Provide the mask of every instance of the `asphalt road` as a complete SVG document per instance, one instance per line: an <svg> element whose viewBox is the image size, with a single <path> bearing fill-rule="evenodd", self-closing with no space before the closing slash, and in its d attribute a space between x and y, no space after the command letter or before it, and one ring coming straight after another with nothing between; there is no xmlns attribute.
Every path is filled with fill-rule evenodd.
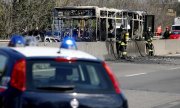
<svg viewBox="0 0 180 108"><path fill-rule="evenodd" d="M154 64L126 63L122 63L108 62L108 63L118 79L119 82L123 92L128 99L130 108L180 108L180 65L160 64Z"/></svg>

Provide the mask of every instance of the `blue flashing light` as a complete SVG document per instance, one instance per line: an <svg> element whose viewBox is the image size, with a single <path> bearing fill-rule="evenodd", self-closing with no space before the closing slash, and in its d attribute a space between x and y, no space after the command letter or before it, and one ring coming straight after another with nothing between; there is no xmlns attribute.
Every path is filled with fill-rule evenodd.
<svg viewBox="0 0 180 108"><path fill-rule="evenodd" d="M75 41L74 38L69 37L65 37L62 42L61 45L61 47L59 48L71 49L77 50L77 46Z"/></svg>
<svg viewBox="0 0 180 108"><path fill-rule="evenodd" d="M8 45L10 47L24 46L25 45L25 41L23 37L23 36L15 34L14 36L13 34Z"/></svg>

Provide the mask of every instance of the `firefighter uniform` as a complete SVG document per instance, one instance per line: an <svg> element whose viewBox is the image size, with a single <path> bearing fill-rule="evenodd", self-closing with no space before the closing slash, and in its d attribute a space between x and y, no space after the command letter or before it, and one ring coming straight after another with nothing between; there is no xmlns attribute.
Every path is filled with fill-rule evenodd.
<svg viewBox="0 0 180 108"><path fill-rule="evenodd" d="M118 49L118 56L119 54L119 50L121 52L120 55L121 58L125 59L127 56L127 45L129 37L129 33L125 31L122 31L122 32L118 39L118 46L120 46L116 49Z"/></svg>
<svg viewBox="0 0 180 108"><path fill-rule="evenodd" d="M127 54L127 44L129 36L129 33L127 31L124 35L123 33L122 43L121 41L122 51L122 58L126 58Z"/></svg>
<svg viewBox="0 0 180 108"><path fill-rule="evenodd" d="M166 29L163 35L163 39L169 39L170 34L171 34L169 27L166 27Z"/></svg>
<svg viewBox="0 0 180 108"><path fill-rule="evenodd" d="M147 49L150 56L153 56L153 52L154 54L153 49L154 49L153 46L152 39L153 41L152 37L153 39L153 35L151 31L151 28L147 28L149 29L146 31L144 36L145 36L146 45L146 49Z"/></svg>

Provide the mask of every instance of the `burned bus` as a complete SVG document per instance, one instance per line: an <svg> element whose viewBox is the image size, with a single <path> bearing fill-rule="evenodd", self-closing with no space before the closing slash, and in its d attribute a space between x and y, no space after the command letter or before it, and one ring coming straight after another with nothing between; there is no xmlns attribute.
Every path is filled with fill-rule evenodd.
<svg viewBox="0 0 180 108"><path fill-rule="evenodd" d="M119 29L122 28L128 31L131 39L140 38L142 38L144 29L144 22L146 13L142 11L133 11L116 9L103 7L102 8L95 6L73 6L69 7L58 7L54 8L53 13L53 20L52 29L54 33L54 34L58 35L60 39L62 39L67 35L73 37L78 41L105 41L109 38L114 38L115 40L117 36L118 37L119 33ZM108 37L108 32L111 27L113 31L113 35L112 37Z"/></svg>

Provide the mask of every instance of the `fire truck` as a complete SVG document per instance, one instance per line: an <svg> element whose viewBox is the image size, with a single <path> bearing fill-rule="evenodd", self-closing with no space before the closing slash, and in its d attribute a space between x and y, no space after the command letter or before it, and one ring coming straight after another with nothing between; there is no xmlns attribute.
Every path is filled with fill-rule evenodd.
<svg viewBox="0 0 180 108"><path fill-rule="evenodd" d="M170 39L180 39L180 17L176 17L175 19L174 17L174 22L171 28L171 32Z"/></svg>

